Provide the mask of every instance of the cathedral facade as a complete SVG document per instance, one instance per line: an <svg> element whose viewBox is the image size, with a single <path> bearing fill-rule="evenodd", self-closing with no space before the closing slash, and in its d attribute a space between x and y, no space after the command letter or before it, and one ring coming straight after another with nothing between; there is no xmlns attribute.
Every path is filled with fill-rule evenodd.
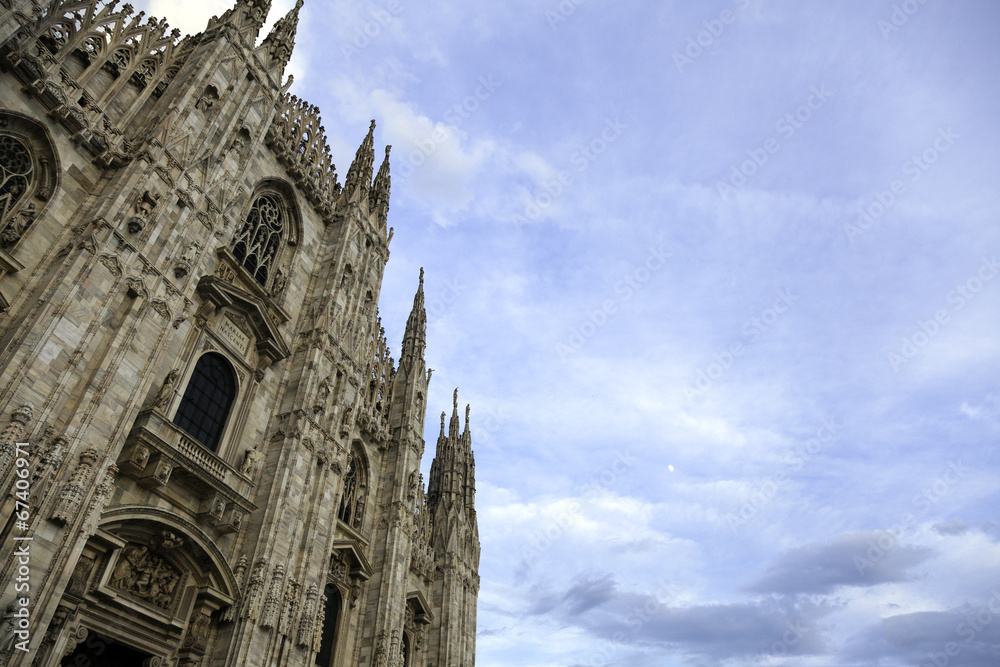
<svg viewBox="0 0 1000 667"><path fill-rule="evenodd" d="M457 391L449 420L444 412L426 488L420 473L429 371L424 360L426 321L422 270L397 361L392 359L376 307L393 231L387 225L390 192L389 149L375 172L374 121L340 183L317 108L289 94L284 70L292 50L301 2L260 39L271 0L240 0L197 35L187 36L114 0L0 0L0 504L0 665L52 667L57 665L466 667L474 665L479 552L469 411L461 419Z"/></svg>

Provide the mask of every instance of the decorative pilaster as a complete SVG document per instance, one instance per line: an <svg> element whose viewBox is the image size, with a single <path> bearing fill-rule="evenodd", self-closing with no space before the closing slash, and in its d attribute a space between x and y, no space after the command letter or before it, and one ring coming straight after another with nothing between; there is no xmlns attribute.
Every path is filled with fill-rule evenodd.
<svg viewBox="0 0 1000 667"><path fill-rule="evenodd" d="M78 516L89 486L92 469L98 457L97 450L90 448L80 455L80 460L69 481L63 488L58 501L51 515L52 520L64 524L69 523Z"/></svg>
<svg viewBox="0 0 1000 667"><path fill-rule="evenodd" d="M3 482L0 489L6 491L13 479L15 471L13 465L16 453L16 443L21 439L33 417L34 406L29 402L21 405L11 413L10 421L0 435L0 472L3 476Z"/></svg>

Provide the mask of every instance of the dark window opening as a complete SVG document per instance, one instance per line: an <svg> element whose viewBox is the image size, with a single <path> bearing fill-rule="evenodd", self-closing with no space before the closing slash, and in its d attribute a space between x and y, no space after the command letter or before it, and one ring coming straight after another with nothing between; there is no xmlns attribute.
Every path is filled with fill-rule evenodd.
<svg viewBox="0 0 1000 667"><path fill-rule="evenodd" d="M209 353L204 355L198 360L174 419L174 423L211 451L217 449L229 412L236 395L236 383L231 365L219 354Z"/></svg>

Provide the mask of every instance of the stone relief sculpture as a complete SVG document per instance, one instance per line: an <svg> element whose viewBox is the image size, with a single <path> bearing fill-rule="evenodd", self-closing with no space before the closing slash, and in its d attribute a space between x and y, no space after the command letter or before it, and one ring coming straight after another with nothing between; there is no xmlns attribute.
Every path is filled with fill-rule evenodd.
<svg viewBox="0 0 1000 667"><path fill-rule="evenodd" d="M108 585L163 609L168 609L173 601L175 592L181 577L180 572L162 558L154 554L144 545L130 545L123 550L109 580Z"/></svg>
<svg viewBox="0 0 1000 667"><path fill-rule="evenodd" d="M36 210L36 206L34 202L29 202L25 207L13 216L4 230L0 235L0 243L5 247L9 247L17 243L22 237L37 215Z"/></svg>

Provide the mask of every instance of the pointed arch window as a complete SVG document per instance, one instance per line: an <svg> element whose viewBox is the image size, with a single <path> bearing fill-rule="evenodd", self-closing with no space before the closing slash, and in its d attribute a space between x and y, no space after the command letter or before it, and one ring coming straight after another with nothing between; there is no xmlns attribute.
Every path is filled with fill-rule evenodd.
<svg viewBox="0 0 1000 667"><path fill-rule="evenodd" d="M33 162L29 148L19 139L12 135L0 135L0 221L7 221L17 205L31 188L34 178Z"/></svg>
<svg viewBox="0 0 1000 667"><path fill-rule="evenodd" d="M285 230L281 201L273 194L261 194L254 201L241 229L234 237L233 246L233 254L251 274L260 285L266 287L272 274L275 261Z"/></svg>
<svg viewBox="0 0 1000 667"><path fill-rule="evenodd" d="M198 360L190 379L174 419L174 423L211 451L217 450L229 413L236 396L237 384L232 366L222 355L215 353L206 353Z"/></svg>

